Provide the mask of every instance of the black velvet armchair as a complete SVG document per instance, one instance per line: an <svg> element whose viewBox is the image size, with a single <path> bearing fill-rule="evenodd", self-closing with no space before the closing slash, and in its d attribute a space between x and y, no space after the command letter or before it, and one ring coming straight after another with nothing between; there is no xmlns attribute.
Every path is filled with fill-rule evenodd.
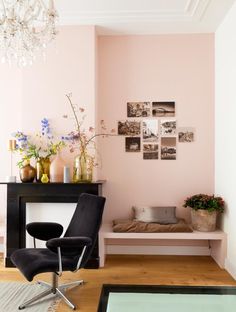
<svg viewBox="0 0 236 312"><path fill-rule="evenodd" d="M64 237L60 237L63 231L63 227L59 223L43 222L34 222L27 225L26 229L30 235L34 238L34 248L25 248L17 250L12 254L11 259L14 264L18 268L28 281L32 281L35 275L46 272L52 272L52 285L41 281L39 283L45 286L47 289L37 296L29 300L18 307L21 310L38 300L50 294L54 294L61 297L69 307L75 310L76 306L65 296L64 292L67 288L83 284L82 280L67 284L58 285L58 276L61 276L63 271L70 271L74 272L84 267L89 258L94 247L102 220L102 216L106 199L103 197L84 193L80 195L78 203L70 223L65 233ZM36 248L35 239L46 240L46 248Z"/></svg>

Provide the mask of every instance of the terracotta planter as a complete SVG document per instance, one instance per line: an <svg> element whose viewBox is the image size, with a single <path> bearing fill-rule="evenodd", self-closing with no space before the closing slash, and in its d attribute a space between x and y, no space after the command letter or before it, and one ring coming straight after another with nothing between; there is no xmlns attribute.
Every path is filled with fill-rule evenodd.
<svg viewBox="0 0 236 312"><path fill-rule="evenodd" d="M206 210L201 209L197 210L191 209L191 216L193 229L198 231L207 232L215 231L216 227L217 213L217 211L210 212Z"/></svg>

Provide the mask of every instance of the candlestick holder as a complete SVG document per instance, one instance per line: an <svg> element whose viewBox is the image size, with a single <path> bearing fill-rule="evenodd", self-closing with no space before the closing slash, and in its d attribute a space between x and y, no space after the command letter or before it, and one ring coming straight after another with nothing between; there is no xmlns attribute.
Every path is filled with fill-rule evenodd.
<svg viewBox="0 0 236 312"><path fill-rule="evenodd" d="M14 182L12 183L16 182L16 176L13 175L12 164L13 152L15 151L16 147L16 140L13 139L8 141L8 150L10 154L10 175L8 176L6 176L6 181L9 182Z"/></svg>

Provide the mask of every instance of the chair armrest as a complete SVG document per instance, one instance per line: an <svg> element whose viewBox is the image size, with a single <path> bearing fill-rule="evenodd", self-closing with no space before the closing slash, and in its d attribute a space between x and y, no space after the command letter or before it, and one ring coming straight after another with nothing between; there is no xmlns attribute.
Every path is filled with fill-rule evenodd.
<svg viewBox="0 0 236 312"><path fill-rule="evenodd" d="M82 236L78 237L71 237L55 238L48 240L46 244L47 248L56 253L57 253L57 247L61 248L61 251L62 255L71 256L76 256L81 254L82 250L85 246L89 246L93 243L92 242L91 238L87 237L83 237Z"/></svg>
<svg viewBox="0 0 236 312"><path fill-rule="evenodd" d="M33 237L40 240L47 241L51 239L56 237L60 237L63 231L63 226L58 223L50 222L34 222L27 224L26 227L27 232Z"/></svg>
<svg viewBox="0 0 236 312"><path fill-rule="evenodd" d="M93 243L92 242L91 238L87 237L83 237L79 236L81 237L69 237L57 238L53 238L47 241L46 246L49 248L61 247L62 248L73 248L80 247L89 246Z"/></svg>

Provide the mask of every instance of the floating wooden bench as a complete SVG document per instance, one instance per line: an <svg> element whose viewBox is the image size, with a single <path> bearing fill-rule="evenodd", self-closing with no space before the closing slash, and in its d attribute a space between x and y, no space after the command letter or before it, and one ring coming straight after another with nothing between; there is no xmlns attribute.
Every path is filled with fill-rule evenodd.
<svg viewBox="0 0 236 312"><path fill-rule="evenodd" d="M100 266L103 267L105 262L106 252L106 247L107 239L111 239L143 240L201 240L209 241L208 242L210 250L210 254L220 267L224 268L225 261L227 249L227 237L226 233L220 230L217 230L213 232L200 232L196 231L188 233L178 233L174 232L162 233L131 233L127 232L123 233L112 232L112 224L103 224L99 233L99 246ZM171 248L171 246L168 247Z"/></svg>

